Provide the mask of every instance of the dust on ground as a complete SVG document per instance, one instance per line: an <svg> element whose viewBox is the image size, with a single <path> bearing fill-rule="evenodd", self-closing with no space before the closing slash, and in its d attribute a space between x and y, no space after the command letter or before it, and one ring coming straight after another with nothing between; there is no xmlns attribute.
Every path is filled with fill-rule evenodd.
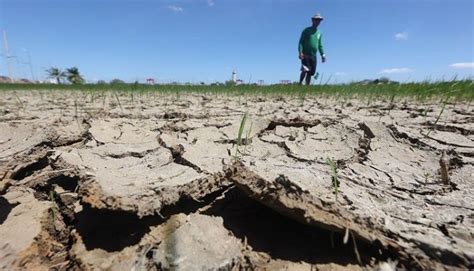
<svg viewBox="0 0 474 271"><path fill-rule="evenodd" d="M363 99L277 96L236 96L195 94L177 95L154 93L19 91L1 93L0 110L0 269L107 270L175 269L180 270L256 269L263 270L316 270L473 269L474 262L474 107L466 102L450 103L437 121L441 108L438 101L419 102L409 98L395 102ZM443 170L448 172L449 180L441 177Z"/></svg>

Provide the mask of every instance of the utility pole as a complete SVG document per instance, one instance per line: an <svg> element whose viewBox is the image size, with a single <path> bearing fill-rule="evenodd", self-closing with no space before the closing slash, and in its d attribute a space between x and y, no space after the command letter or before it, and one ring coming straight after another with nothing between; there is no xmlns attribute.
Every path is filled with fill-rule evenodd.
<svg viewBox="0 0 474 271"><path fill-rule="evenodd" d="M12 70L11 71L10 56L8 46L8 44L6 30L4 30L3 31L4 48L5 50L5 58L8 68L9 77L11 82L13 83Z"/></svg>

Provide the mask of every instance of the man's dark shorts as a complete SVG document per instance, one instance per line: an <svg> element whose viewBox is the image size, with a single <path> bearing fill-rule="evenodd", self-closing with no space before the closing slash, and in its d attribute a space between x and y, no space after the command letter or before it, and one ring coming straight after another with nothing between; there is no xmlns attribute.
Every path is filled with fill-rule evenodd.
<svg viewBox="0 0 474 271"><path fill-rule="evenodd" d="M307 56L305 55L301 62L302 62L301 72L308 72L312 76L315 74L316 70L317 63L316 56Z"/></svg>

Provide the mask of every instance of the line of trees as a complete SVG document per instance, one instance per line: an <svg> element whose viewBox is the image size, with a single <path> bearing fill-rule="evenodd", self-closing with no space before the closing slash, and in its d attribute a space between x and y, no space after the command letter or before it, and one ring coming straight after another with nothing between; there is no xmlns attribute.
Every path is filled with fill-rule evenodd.
<svg viewBox="0 0 474 271"><path fill-rule="evenodd" d="M51 67L50 69L46 70L49 79L50 78L56 80L57 84L61 84L63 82L67 79L71 84L83 84L85 81L81 74L80 73L77 67L73 67L69 68L64 71L56 67Z"/></svg>

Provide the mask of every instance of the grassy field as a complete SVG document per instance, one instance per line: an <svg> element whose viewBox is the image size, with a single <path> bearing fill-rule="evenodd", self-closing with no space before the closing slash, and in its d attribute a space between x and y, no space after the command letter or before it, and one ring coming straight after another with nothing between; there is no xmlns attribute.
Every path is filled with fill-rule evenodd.
<svg viewBox="0 0 474 271"><path fill-rule="evenodd" d="M248 85L230 86L218 85L214 86L204 85L162 85L128 84L105 85L89 84L78 85L34 84L0 84L0 91L11 90L25 91L30 90L76 90L84 92L94 91L95 92L112 91L141 93L146 92L158 92L174 94L198 93L209 94L242 95L294 95L298 96L305 95L315 95L332 96L344 98L356 97L373 98L387 98L391 100L400 97L409 97L424 100L432 98L449 98L449 100L470 101L474 98L474 82L470 80L464 80L462 81L409 83L397 84L362 84L354 83L350 84L301 86L297 85L272 85L264 86Z"/></svg>

